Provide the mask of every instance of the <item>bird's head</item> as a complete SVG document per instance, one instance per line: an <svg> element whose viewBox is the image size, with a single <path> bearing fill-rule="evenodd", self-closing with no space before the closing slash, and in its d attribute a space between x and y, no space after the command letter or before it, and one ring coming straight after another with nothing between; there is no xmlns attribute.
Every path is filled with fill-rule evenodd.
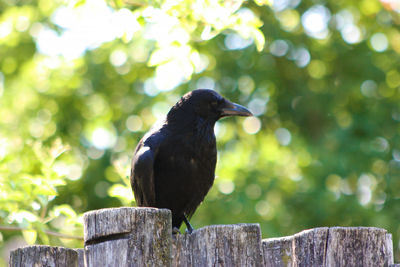
<svg viewBox="0 0 400 267"><path fill-rule="evenodd" d="M198 116L209 120L216 121L222 117L231 116L251 116L253 115L249 110L242 106L238 104L232 102L226 99L213 90L205 89L198 89L190 92L184 95L178 103L173 107L171 111L175 109L175 110L180 109L188 113L193 113Z"/></svg>

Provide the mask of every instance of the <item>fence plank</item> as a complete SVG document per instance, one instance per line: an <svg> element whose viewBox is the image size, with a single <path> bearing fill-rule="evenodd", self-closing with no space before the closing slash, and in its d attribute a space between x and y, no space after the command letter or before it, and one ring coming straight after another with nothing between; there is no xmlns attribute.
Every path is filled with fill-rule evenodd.
<svg viewBox="0 0 400 267"><path fill-rule="evenodd" d="M85 260L84 253L84 249L80 248L76 249L73 249L77 252L78 256L78 266L76 267L85 267Z"/></svg>
<svg viewBox="0 0 400 267"><path fill-rule="evenodd" d="M393 248L391 235L384 229L369 227L336 227L328 228L324 227L303 231L290 237L263 239L264 266L270 266L274 267L281 266L321 266L325 267L338 266L390 266L393 262Z"/></svg>
<svg viewBox="0 0 400 267"><path fill-rule="evenodd" d="M392 239L390 234L388 234L386 230L377 228L369 227L334 227L329 230L327 255L326 262L326 266L387 266L393 263L393 254Z"/></svg>
<svg viewBox="0 0 400 267"><path fill-rule="evenodd" d="M171 212L166 209L144 208L115 208L113 209L104 209L85 213L84 219L85 260L87 266L169 266L171 261Z"/></svg>
<svg viewBox="0 0 400 267"><path fill-rule="evenodd" d="M261 235L259 224L238 224L236 225L218 225L208 226L195 231L190 235L175 235L173 241L173 249L172 266L258 266L262 266Z"/></svg>
<svg viewBox="0 0 400 267"><path fill-rule="evenodd" d="M17 249L11 252L9 266L14 267L34 267L38 266L55 267L78 267L78 256L77 252L72 249L69 249L61 247L56 247L36 245L37 246L29 246Z"/></svg>
<svg viewBox="0 0 400 267"><path fill-rule="evenodd" d="M293 267L293 261L292 257L293 253L293 246L292 246L294 238L292 235L287 237L277 238L272 238L266 239L262 241L263 256L263 260L264 266L273 267Z"/></svg>

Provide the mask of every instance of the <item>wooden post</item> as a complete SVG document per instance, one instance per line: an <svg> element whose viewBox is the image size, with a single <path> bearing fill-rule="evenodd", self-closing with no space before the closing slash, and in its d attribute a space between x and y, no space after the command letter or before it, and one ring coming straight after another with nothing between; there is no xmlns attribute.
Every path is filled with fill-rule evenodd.
<svg viewBox="0 0 400 267"><path fill-rule="evenodd" d="M285 267L283 266L292 267L293 265L293 261L292 257L293 253L293 249L292 245L294 238L292 235L287 237L275 238L264 239L262 242L263 256L264 266L271 267Z"/></svg>
<svg viewBox="0 0 400 267"><path fill-rule="evenodd" d="M38 245L34 246L29 246L17 249L11 252L9 266L14 267L34 267L38 266L55 267L78 267L78 256L77 252L72 249L69 249L61 247L41 246Z"/></svg>
<svg viewBox="0 0 400 267"><path fill-rule="evenodd" d="M115 208L113 209L104 209L85 213L84 218L85 261L87 266L169 266L171 261L171 238L172 234L171 213L168 209L142 208Z"/></svg>
<svg viewBox="0 0 400 267"><path fill-rule="evenodd" d="M262 266L261 235L259 224L239 224L237 225L218 225L208 226L195 231L190 235L175 235L173 238L172 266L258 266Z"/></svg>
<svg viewBox="0 0 400 267"><path fill-rule="evenodd" d="M330 228L317 228L303 231L293 236L288 237L267 239L263 240L264 266L322 266L326 267L335 266L389 266L393 264L393 248L391 234L388 234L386 230L372 227L334 227Z"/></svg>
<svg viewBox="0 0 400 267"><path fill-rule="evenodd" d="M85 260L84 253L84 249L80 248L76 249L73 249L77 252L78 258L78 266L76 267L85 267Z"/></svg>

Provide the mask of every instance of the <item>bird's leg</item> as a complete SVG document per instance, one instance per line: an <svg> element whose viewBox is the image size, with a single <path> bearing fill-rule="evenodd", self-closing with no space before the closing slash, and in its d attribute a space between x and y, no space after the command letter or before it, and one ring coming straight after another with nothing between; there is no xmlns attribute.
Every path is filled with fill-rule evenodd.
<svg viewBox="0 0 400 267"><path fill-rule="evenodd" d="M187 228L186 232L190 234L192 233L194 229L189 222L185 215L184 215L183 219L185 224Z"/></svg>
<svg viewBox="0 0 400 267"><path fill-rule="evenodd" d="M173 235L180 234L180 232L178 228L177 227L173 227L172 229L172 233Z"/></svg>

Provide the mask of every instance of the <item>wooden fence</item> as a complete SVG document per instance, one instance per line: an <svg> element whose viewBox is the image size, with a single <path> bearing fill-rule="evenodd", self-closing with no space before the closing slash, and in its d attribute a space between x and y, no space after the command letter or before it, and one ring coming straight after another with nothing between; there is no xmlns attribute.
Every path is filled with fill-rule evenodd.
<svg viewBox="0 0 400 267"><path fill-rule="evenodd" d="M171 235L171 214L169 210L149 208L115 208L87 212L84 216L84 235L85 245L83 249L69 249L60 247L40 246L30 246L13 250L10 255L10 267L43 266L69 266L218 266L303 266L307 267L320 266L377 266L400 267L400 264L393 264L393 247L391 235L386 230L372 227L325 227L306 230L292 236L277 238L262 239L259 224L213 225L199 229L190 234Z"/></svg>

